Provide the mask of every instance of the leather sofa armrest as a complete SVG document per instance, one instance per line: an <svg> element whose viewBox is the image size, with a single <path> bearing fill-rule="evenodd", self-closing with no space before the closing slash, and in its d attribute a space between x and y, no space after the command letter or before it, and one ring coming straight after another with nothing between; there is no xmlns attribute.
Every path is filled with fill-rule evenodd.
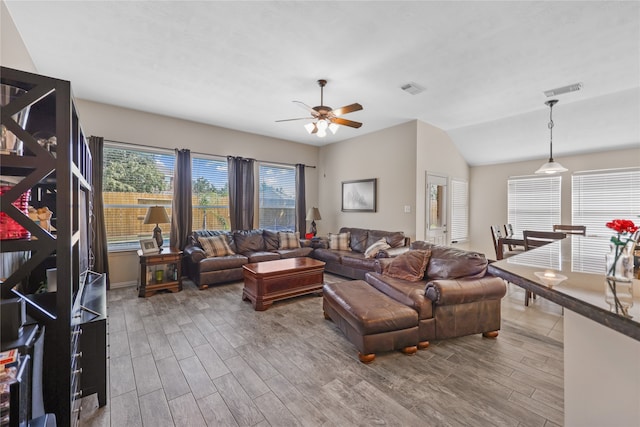
<svg viewBox="0 0 640 427"><path fill-rule="evenodd" d="M501 299L506 293L506 287L505 283L502 279L491 276L486 276L478 279L437 280L429 281L426 286L425 291L426 297L433 301L435 305L452 305L469 303L484 300Z"/></svg>
<svg viewBox="0 0 640 427"><path fill-rule="evenodd" d="M386 249L381 250L377 253L376 258L392 258L402 254L408 251L409 250L409 246L403 246L401 247Z"/></svg>
<svg viewBox="0 0 640 427"><path fill-rule="evenodd" d="M185 257L189 258L192 263L196 264L207 257L205 251L201 248L197 246L186 246L183 252Z"/></svg>

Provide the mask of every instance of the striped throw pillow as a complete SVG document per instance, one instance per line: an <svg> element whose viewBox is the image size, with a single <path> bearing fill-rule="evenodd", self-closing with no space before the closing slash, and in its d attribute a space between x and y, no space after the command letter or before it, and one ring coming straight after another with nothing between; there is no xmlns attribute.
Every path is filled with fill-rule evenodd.
<svg viewBox="0 0 640 427"><path fill-rule="evenodd" d="M328 234L329 240L329 249L342 250L351 250L350 245L350 232L346 232L344 233L340 233L336 234L330 233Z"/></svg>
<svg viewBox="0 0 640 427"><path fill-rule="evenodd" d="M229 246L226 236L222 235L217 236L198 237L198 239L203 249L208 257L217 257L229 255L234 255L234 253Z"/></svg>
<svg viewBox="0 0 640 427"><path fill-rule="evenodd" d="M375 242L366 249L364 253L366 259L367 258L375 258L379 251L384 250L391 248L391 246L387 243L385 238L381 238L381 239Z"/></svg>
<svg viewBox="0 0 640 427"><path fill-rule="evenodd" d="M299 232L278 232L279 245L278 249L293 249L300 248Z"/></svg>

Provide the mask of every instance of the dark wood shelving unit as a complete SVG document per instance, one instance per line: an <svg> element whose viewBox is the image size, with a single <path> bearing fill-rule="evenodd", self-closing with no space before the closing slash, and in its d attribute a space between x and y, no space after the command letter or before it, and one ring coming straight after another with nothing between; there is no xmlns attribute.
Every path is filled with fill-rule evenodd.
<svg viewBox="0 0 640 427"><path fill-rule="evenodd" d="M72 94L70 82L13 69L2 67L0 73L1 84L17 87L26 91L2 108L1 123L24 143L24 155L0 154L0 176L13 178L13 187L0 197L0 210L30 232L31 239L3 240L0 249L2 256L19 256L25 259L0 285L0 298L22 297L26 300L28 313L38 322L46 325L43 379L45 410L56 414L57 425L73 426L78 424L81 396L98 392L101 406L106 404L106 282L104 275L90 272L91 220L91 154L80 125ZM31 205L36 208L46 206L54 213L56 233L47 232L11 204L27 191L31 191ZM57 274L57 291L37 294L29 287L29 276L54 255ZM35 135L44 133L57 137L56 151L50 151L39 145ZM30 107L29 119L23 129L11 116ZM48 193L47 200L39 200L39 194Z"/></svg>

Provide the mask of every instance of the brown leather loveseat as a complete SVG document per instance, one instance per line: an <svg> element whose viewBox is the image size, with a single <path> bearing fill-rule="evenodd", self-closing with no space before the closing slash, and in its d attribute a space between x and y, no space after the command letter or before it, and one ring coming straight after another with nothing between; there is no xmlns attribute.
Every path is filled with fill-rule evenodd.
<svg viewBox="0 0 640 427"><path fill-rule="evenodd" d="M260 229L258 230L237 230L233 231L205 230L194 231L189 237L189 242L184 251L187 276L201 289L206 289L209 285L233 281L242 280L243 276L243 264L289 258L306 257L313 251L311 247L282 248L281 238L278 232ZM200 239L215 236L223 236L231 252L221 256L207 256Z"/></svg>
<svg viewBox="0 0 640 427"><path fill-rule="evenodd" d="M340 249L331 248L329 239L323 237L310 256L325 263L325 272L333 273L346 277L363 280L367 272L375 271L375 259L393 257L409 250L410 238L405 236L403 232L393 232L346 227L342 227L337 234L348 234L348 247ZM382 238L390 248L381 250L372 258L365 255L366 250Z"/></svg>

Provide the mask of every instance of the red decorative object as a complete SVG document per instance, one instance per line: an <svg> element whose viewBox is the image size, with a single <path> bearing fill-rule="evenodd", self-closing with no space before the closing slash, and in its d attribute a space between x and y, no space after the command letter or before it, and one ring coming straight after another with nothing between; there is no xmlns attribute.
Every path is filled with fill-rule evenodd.
<svg viewBox="0 0 640 427"><path fill-rule="evenodd" d="M0 211L0 240L26 239L30 239L30 232L28 231L5 213ZM12 204L27 216L28 216L28 204L30 196L30 189L24 193L16 200ZM8 185L0 186L0 196L5 193L11 190L12 186Z"/></svg>
<svg viewBox="0 0 640 427"><path fill-rule="evenodd" d="M305 239L309 239L309 240L315 237L314 234L315 233L306 233L305 235Z"/></svg>

